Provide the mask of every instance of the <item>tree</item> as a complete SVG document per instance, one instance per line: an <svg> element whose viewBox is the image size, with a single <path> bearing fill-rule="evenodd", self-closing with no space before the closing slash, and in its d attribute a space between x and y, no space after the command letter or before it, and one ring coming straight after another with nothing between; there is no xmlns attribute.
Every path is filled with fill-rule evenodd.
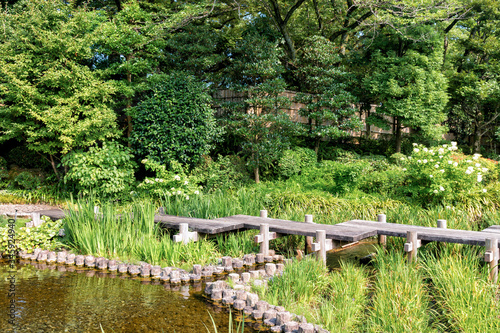
<svg viewBox="0 0 500 333"><path fill-rule="evenodd" d="M302 48L302 52L296 73L298 77L297 82L301 82L300 92L295 99L299 102L304 103L305 107L300 110L300 114L308 118L307 134L314 142L316 154L318 152L320 143L324 138L336 139L347 136L351 130L359 129L362 121L354 114L357 110L355 106L357 100L349 91L349 75L336 65L340 60L334 49L333 44L324 37L315 36L308 39L307 44Z"/></svg>
<svg viewBox="0 0 500 333"><path fill-rule="evenodd" d="M97 51L103 55L98 61L105 70L107 78L115 81L120 97L115 108L122 110L126 120L126 135L129 139L133 128L131 110L138 100L141 93L148 89L146 78L150 75L155 74L166 73L173 68L178 70L182 58L177 50L172 50L171 37L188 30L192 30L191 24L209 17L216 17L235 10L234 8L224 3L215 5L212 1L182 2L178 1L166 2L141 2L127 0L129 1L116 1L109 11L109 18L99 29L101 38L96 45ZM186 48L188 44L194 42L191 38L180 50ZM194 48L201 48L195 44Z"/></svg>
<svg viewBox="0 0 500 333"><path fill-rule="evenodd" d="M231 51L232 57L230 66L226 68L229 87L245 96L243 101L230 103L225 106L225 112L223 122L228 132L242 139L242 151L247 157L249 167L253 170L255 181L260 183L260 169L271 164L278 159L283 150L289 146L289 139L295 127L289 116L282 110L289 105L290 100L282 94L287 86L281 75L284 70L280 61L275 32L269 29L265 21L256 20L253 26L248 27L242 38Z"/></svg>
<svg viewBox="0 0 500 333"><path fill-rule="evenodd" d="M90 59L94 56L91 47L96 41L95 30L103 20L97 11L89 11L84 8L73 9L69 4L55 0L19 1L12 9L2 11L0 18L3 28L0 33L0 121L1 141L16 139L27 143L29 149L35 151L49 161L58 177L57 162L62 156L75 149L88 147L99 141L116 136L115 112L108 106L115 90L113 83L100 80L100 71L89 68Z"/></svg>
<svg viewBox="0 0 500 333"><path fill-rule="evenodd" d="M452 66L447 72L450 82L449 90L451 98L448 106L449 114L449 124L452 132L460 139L465 141L470 137L469 144L474 152L480 153L482 138L488 135L492 140L495 136L495 132L500 120L500 38L500 10L497 3L486 0L476 2L474 9L476 14L467 20L461 21L451 33L461 38L454 38L449 57Z"/></svg>
<svg viewBox="0 0 500 333"><path fill-rule="evenodd" d="M173 160L192 166L197 164L203 154L207 154L221 132L217 128L214 113L210 106L211 98L206 92L206 86L192 76L181 73L174 73L168 76L162 75L150 78L155 81L151 94L138 104L133 111L133 119L135 124L131 137L131 142L138 156L150 158L162 164L168 164Z"/></svg>
<svg viewBox="0 0 500 333"><path fill-rule="evenodd" d="M385 36L381 34L377 36L371 51L368 53L371 69L365 77L363 82L367 91L371 94L375 102L381 104L377 109L377 114L394 117L394 123L396 140L395 151L401 152L402 127L407 126L421 130L424 135L436 138L443 134L446 129L441 125L447 117L444 109L448 100L447 90L447 80L440 71L442 60L442 50L438 34L434 32L432 25L409 28L404 36L389 30ZM420 41L413 37L424 34L431 37Z"/></svg>

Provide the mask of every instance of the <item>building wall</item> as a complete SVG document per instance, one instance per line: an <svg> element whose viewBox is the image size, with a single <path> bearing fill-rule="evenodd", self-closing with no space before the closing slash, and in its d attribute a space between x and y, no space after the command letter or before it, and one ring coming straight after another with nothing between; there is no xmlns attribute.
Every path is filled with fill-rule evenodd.
<svg viewBox="0 0 500 333"><path fill-rule="evenodd" d="M360 131L350 131L350 135L355 137L366 136L368 130L370 134L370 137L375 138L385 135L392 135L393 133L392 129L388 130L385 130L372 125L368 127L365 121L369 114L376 113L376 105L371 105L369 111L361 110L360 106L358 106L358 111L356 114L361 120L363 124ZM216 110L218 115L223 115L223 104L229 102L244 102L248 97L246 93L229 90L218 90L213 96L216 102L216 104L212 107ZM306 124L308 123L308 118L299 115L299 110L304 107L306 104L294 102L294 99L297 93L293 91L284 91L280 96L288 97L291 102L289 107L283 110L288 113L293 121L300 122ZM384 117L392 126L394 122L394 117L384 116ZM260 110L254 110L252 107L246 111L252 113L255 112L260 113ZM410 133L410 128L405 127L401 130L405 133Z"/></svg>

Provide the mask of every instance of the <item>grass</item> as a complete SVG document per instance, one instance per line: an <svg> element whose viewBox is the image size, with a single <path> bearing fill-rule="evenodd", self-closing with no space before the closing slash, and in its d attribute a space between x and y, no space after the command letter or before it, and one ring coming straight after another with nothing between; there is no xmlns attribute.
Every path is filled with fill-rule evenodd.
<svg viewBox="0 0 500 333"><path fill-rule="evenodd" d="M315 321L322 322L325 328L332 332L359 332L365 319L364 313L368 303L368 273L366 269L356 266L351 263L342 263L340 271L337 271L330 274L329 286L326 295L319 305Z"/></svg>
<svg viewBox="0 0 500 333"><path fill-rule="evenodd" d="M476 251L468 247L459 252L449 251L453 247L449 246L443 250L442 256L429 255L425 257L424 265L426 273L431 280L433 294L441 311L440 319L446 325L447 331L458 332L500 332L500 312L497 291L497 287L487 281L488 269L480 269L478 257Z"/></svg>
<svg viewBox="0 0 500 333"><path fill-rule="evenodd" d="M311 257L307 257L301 261L296 261L286 266L283 275L274 277L269 283L266 291L258 290L263 298L270 303L284 306L288 310L300 315L304 315L309 322L319 323L332 332L358 332L364 319L364 312L368 299L366 287L368 283L367 271L350 263L343 263L341 270L329 273L322 263Z"/></svg>
<svg viewBox="0 0 500 333"><path fill-rule="evenodd" d="M79 200L71 205L70 212L65 219L65 228L69 245L77 249L82 253L134 261L146 261L152 264L165 264L169 266L175 266L188 267L194 264L205 264L214 261L219 255L213 242L204 240L188 244L174 243L168 235L164 235L154 222L155 207L148 203L134 203L128 207L131 213L117 214L117 207L111 204L106 204L100 207L100 214L96 217L94 213L94 205L91 200L87 202Z"/></svg>
<svg viewBox="0 0 500 333"><path fill-rule="evenodd" d="M430 323L434 314L430 308L429 297L426 290L421 272L415 264L409 265L402 254L395 251L390 251L385 253L381 249L377 256L375 266L377 270L376 274L373 300L369 311L366 328L366 332L431 332L436 331Z"/></svg>

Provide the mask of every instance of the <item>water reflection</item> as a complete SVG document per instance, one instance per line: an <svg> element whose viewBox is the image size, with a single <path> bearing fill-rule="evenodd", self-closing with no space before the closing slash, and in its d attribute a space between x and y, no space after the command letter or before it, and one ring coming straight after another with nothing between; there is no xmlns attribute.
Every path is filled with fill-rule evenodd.
<svg viewBox="0 0 500 333"><path fill-rule="evenodd" d="M6 309L0 312L0 332L187 332L207 332L204 323L213 330L208 310L212 315L220 332L227 332L228 324L228 313L212 306L203 299L201 282L191 288L186 285L172 286L155 281L136 281L131 278L112 273L105 273L90 269L41 264L34 266L28 263L17 265L16 278L15 316L16 326L9 325L7 309L9 305L8 290L8 267L4 262L0 262L0 309ZM256 332L247 325L245 332ZM47 268L42 270L37 267Z"/></svg>

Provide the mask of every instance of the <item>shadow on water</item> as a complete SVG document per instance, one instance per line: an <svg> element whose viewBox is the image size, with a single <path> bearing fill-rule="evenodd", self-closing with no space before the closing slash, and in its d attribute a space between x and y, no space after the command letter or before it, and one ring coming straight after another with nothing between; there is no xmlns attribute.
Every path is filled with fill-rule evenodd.
<svg viewBox="0 0 500 333"><path fill-rule="evenodd" d="M144 281L114 274L88 269L68 271L67 267L51 265L41 270L28 262L17 263L15 273L15 326L9 323L8 310L11 298L8 297L10 269L5 261L0 261L0 332L169 332L207 332L204 324L213 332L213 326L209 314L209 310L216 324L218 332L228 332L228 312L209 303L203 296L203 284L173 287L159 282ZM256 332L248 322L245 326L245 332Z"/></svg>
<svg viewBox="0 0 500 333"><path fill-rule="evenodd" d="M361 258L365 257L370 254L376 252L377 240L367 240L359 243L358 244L341 249L333 251L327 252L327 266L331 269L340 268L340 261L353 261L359 262Z"/></svg>

